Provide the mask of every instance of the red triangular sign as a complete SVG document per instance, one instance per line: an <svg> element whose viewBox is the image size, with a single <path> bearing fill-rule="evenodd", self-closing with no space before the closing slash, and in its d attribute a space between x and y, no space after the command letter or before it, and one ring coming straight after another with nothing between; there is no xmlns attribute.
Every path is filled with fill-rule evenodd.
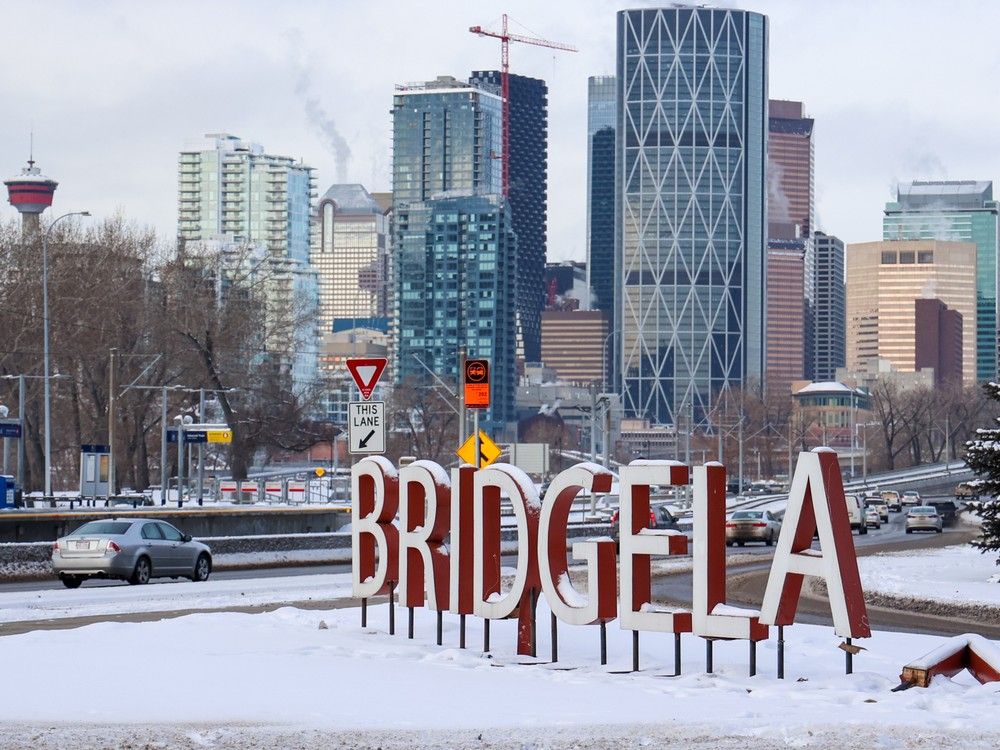
<svg viewBox="0 0 1000 750"><path fill-rule="evenodd" d="M364 399L369 400L387 363L387 358L354 358L347 360L347 366Z"/></svg>

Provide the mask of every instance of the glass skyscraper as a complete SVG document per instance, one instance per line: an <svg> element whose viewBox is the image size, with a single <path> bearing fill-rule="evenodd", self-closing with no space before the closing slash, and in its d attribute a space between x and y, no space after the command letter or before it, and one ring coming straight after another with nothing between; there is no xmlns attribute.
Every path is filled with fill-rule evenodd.
<svg viewBox="0 0 1000 750"><path fill-rule="evenodd" d="M615 250L615 149L616 93L617 82L615 76L592 76L588 80L587 218L587 270L591 309L600 310L605 316L609 333L606 338L604 370L611 382L601 386L614 388L614 382L617 376L614 354L618 349L615 343L617 326L615 322L616 302L614 266Z"/></svg>
<svg viewBox="0 0 1000 750"><path fill-rule="evenodd" d="M768 18L746 11L675 6L670 8L620 11L617 17L617 177L616 224L621 228L616 243L616 283L621 292L618 319L621 332L620 380L627 412L661 423L707 424L721 393L763 373L766 204L767 74Z"/></svg>
<svg viewBox="0 0 1000 750"><path fill-rule="evenodd" d="M998 301L998 220L1000 205L993 197L992 181L918 181L899 184L897 192L897 201L886 203L883 221L883 240L928 239L973 242L976 246L976 377L979 381L996 379L998 371L997 343Z"/></svg>
<svg viewBox="0 0 1000 750"><path fill-rule="evenodd" d="M819 381L833 381L837 369L845 366L846 316L845 265L844 242L837 237L815 230L811 237L814 249L814 290L812 361L812 379Z"/></svg>
<svg viewBox="0 0 1000 750"><path fill-rule="evenodd" d="M517 237L518 254L516 308L525 362L538 362L541 358L541 318L545 292L543 278L547 254L547 119L548 110L547 87L543 80L512 74L509 78L510 103L509 204L512 227ZM496 93L500 93L501 75L500 71L476 71L469 80L476 86L488 86Z"/></svg>
<svg viewBox="0 0 1000 750"><path fill-rule="evenodd" d="M393 190L396 380L429 381L426 367L447 381L456 379L458 347L464 345L468 356L491 359L492 407L485 420L495 428L512 419L515 378L516 329L517 245L509 207L501 194L501 164L495 156L501 153L501 99L489 86L479 86L442 76L432 82L397 87L393 109Z"/></svg>

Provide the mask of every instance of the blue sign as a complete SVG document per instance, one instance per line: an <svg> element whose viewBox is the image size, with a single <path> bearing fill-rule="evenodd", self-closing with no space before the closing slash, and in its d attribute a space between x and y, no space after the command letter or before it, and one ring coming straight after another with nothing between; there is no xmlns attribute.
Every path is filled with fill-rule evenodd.
<svg viewBox="0 0 1000 750"><path fill-rule="evenodd" d="M13 422L7 421L5 422L0 422L0 437L7 438L20 438L22 434L21 426L19 422Z"/></svg>
<svg viewBox="0 0 1000 750"><path fill-rule="evenodd" d="M203 444L208 442L207 435L207 431L203 430L184 430L184 440L185 444ZM178 440L176 428L167 429L167 442L171 444L176 444Z"/></svg>
<svg viewBox="0 0 1000 750"><path fill-rule="evenodd" d="M90 444L83 444L81 447L81 453L107 454L110 453L110 448L108 445Z"/></svg>

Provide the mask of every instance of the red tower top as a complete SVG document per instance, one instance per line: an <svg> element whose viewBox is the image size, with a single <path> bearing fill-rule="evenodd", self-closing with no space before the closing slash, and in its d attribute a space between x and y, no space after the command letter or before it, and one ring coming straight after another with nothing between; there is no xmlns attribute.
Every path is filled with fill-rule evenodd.
<svg viewBox="0 0 1000 750"><path fill-rule="evenodd" d="M21 214L40 214L52 204L54 192L59 183L41 174L40 170L34 166L34 161L29 159L28 166L22 169L21 174L4 181L8 189L9 201Z"/></svg>

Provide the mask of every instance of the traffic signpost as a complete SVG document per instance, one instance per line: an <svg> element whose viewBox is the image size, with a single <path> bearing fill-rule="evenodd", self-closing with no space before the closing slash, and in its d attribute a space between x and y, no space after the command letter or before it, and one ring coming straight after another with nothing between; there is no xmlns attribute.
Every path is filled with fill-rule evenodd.
<svg viewBox="0 0 1000 750"><path fill-rule="evenodd" d="M369 401L387 364L387 358L349 358L346 364L364 400L348 403L348 449L350 454L380 454L385 452L386 436L385 401ZM335 441L332 449L336 451Z"/></svg>
<svg viewBox="0 0 1000 750"><path fill-rule="evenodd" d="M369 400L387 364L387 358L349 358L346 364L364 400Z"/></svg>
<svg viewBox="0 0 1000 750"><path fill-rule="evenodd" d="M488 409L490 405L490 364L488 359L470 359L465 361L464 384L464 399L465 407L469 409Z"/></svg>
<svg viewBox="0 0 1000 750"><path fill-rule="evenodd" d="M479 459L477 463L476 436L470 436L456 452L459 457L467 463L481 468L485 468L496 461L500 457L502 450L490 437L485 431L480 430L478 434L479 440L478 453Z"/></svg>
<svg viewBox="0 0 1000 750"><path fill-rule="evenodd" d="M353 454L379 454L385 452L385 402L370 402L349 402L348 421L348 442L349 452Z"/></svg>

